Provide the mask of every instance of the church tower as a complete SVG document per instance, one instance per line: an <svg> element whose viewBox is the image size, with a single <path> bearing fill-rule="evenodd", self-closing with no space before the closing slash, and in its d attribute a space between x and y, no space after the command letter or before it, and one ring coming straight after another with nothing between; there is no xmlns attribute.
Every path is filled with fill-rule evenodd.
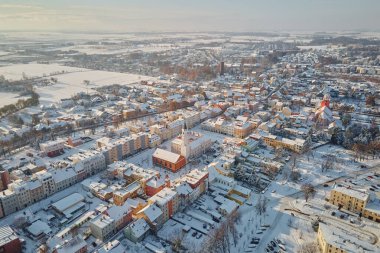
<svg viewBox="0 0 380 253"><path fill-rule="evenodd" d="M188 132L184 127L182 130L182 138L181 151L181 155L185 157L187 161L188 157L189 159L190 153L190 148L189 141Z"/></svg>

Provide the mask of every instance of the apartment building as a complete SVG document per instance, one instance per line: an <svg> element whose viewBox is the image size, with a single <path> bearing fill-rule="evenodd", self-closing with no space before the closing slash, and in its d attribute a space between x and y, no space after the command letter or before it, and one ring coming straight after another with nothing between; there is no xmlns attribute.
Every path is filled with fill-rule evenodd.
<svg viewBox="0 0 380 253"><path fill-rule="evenodd" d="M317 240L321 253L347 253L370 252L379 252L380 248L362 239L366 237L357 232L359 230L347 230L339 227L339 225L335 226L328 225L320 222L319 225L317 237Z"/></svg>
<svg viewBox="0 0 380 253"><path fill-rule="evenodd" d="M266 132L261 132L262 138L265 143L266 144L270 146L277 147L275 148L280 147L293 151L297 153L302 153L306 148L309 144L308 140L301 139L295 138L297 139L293 140L286 138L282 138L278 136L272 134L264 133Z"/></svg>
<svg viewBox="0 0 380 253"><path fill-rule="evenodd" d="M180 201L177 192L167 187L166 187L150 198L148 201L151 204L156 204L161 210L163 214L163 222L165 222L171 218L178 210Z"/></svg>
<svg viewBox="0 0 380 253"><path fill-rule="evenodd" d="M61 154L64 150L64 146L66 142L66 141L62 139L57 139L59 140L49 141L44 143L40 143L39 146L40 146L40 150L50 157L54 157Z"/></svg>
<svg viewBox="0 0 380 253"><path fill-rule="evenodd" d="M380 201L379 197L375 195L371 195L366 192L360 191L361 190L352 189L345 187L337 187L331 191L330 194L329 202L341 208L348 210L352 212L361 214L364 217L377 222L380 222Z"/></svg>
<svg viewBox="0 0 380 253"><path fill-rule="evenodd" d="M109 239L115 232L116 234L116 227L115 220L106 215L101 214L92 220L90 222L90 227L92 235L98 239L105 241Z"/></svg>
<svg viewBox="0 0 380 253"><path fill-rule="evenodd" d="M369 195L366 193L357 190L351 189L349 189L345 187L337 187L330 192L330 195L329 202L341 208L343 208L352 212L358 213L362 213L364 210L365 206L369 199Z"/></svg>
<svg viewBox="0 0 380 253"><path fill-rule="evenodd" d="M100 152L96 151L87 151L85 152L76 154L68 158L72 161L72 162L76 169L77 177L79 178L88 177L97 173L105 169L106 167L106 160L104 156Z"/></svg>
<svg viewBox="0 0 380 253"><path fill-rule="evenodd" d="M44 195L44 199L45 198L55 193L56 191L56 187L54 179L51 173L45 170L42 170L42 171L35 173L35 175L38 179L41 182Z"/></svg>
<svg viewBox="0 0 380 253"><path fill-rule="evenodd" d="M193 128L195 126L200 123L201 117L201 113L197 111L195 111L185 110L182 114L182 118L187 129Z"/></svg>
<svg viewBox="0 0 380 253"><path fill-rule="evenodd" d="M4 216L6 216L19 210L20 210L18 198L17 194L13 191L8 189L3 191L0 194L0 200L1 208L2 212L0 213Z"/></svg>

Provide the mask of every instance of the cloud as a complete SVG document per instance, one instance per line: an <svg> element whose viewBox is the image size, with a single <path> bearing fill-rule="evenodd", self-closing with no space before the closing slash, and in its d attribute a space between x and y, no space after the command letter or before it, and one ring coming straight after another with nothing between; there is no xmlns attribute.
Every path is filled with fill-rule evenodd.
<svg viewBox="0 0 380 253"><path fill-rule="evenodd" d="M13 4L0 4L0 10L9 9L25 9L29 10L34 9L45 9L41 6L31 5Z"/></svg>

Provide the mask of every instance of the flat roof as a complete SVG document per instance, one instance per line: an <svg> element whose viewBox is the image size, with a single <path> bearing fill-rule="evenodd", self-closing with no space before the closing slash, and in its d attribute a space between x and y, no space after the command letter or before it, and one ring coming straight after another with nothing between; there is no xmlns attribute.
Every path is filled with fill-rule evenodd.
<svg viewBox="0 0 380 253"><path fill-rule="evenodd" d="M71 207L79 203L80 202L84 201L84 197L80 194L78 193L74 193L56 202L52 205L55 209L63 213L64 212Z"/></svg>

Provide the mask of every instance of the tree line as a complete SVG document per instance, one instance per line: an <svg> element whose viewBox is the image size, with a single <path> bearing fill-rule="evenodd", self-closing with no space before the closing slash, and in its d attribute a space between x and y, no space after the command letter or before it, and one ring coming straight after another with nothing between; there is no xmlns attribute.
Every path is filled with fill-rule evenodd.
<svg viewBox="0 0 380 253"><path fill-rule="evenodd" d="M32 90L31 93L31 97L26 99L19 99L16 103L8 105L6 105L0 108L0 118L11 114L16 112L20 110L28 107L35 106L39 104L39 96L36 92Z"/></svg>

